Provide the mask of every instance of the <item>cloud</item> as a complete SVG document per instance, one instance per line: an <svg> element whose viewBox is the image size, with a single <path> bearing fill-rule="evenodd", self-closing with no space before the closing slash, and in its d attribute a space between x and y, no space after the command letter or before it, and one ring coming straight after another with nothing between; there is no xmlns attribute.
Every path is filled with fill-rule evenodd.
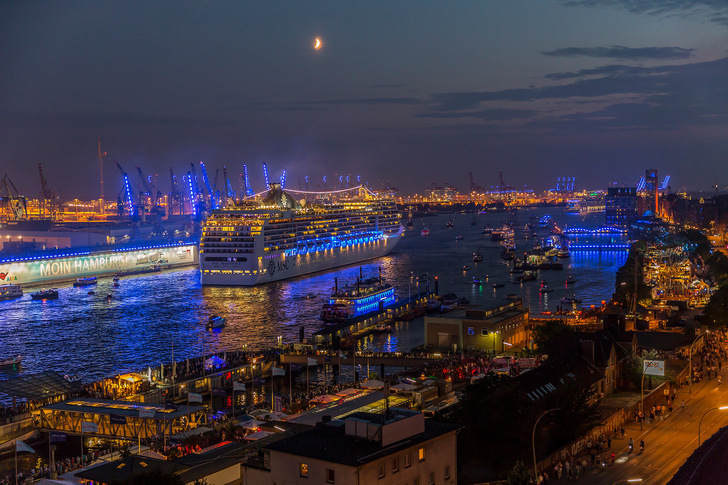
<svg viewBox="0 0 728 485"><path fill-rule="evenodd" d="M723 0L562 0L563 4L568 6L620 8L636 14L657 15L670 15L679 14L685 16L691 15L704 16L710 21L723 25L728 26L728 4Z"/></svg>
<svg viewBox="0 0 728 485"><path fill-rule="evenodd" d="M686 49L678 47L655 47L633 48L621 46L612 46L610 47L570 47L542 52L544 55L556 57L590 57L619 59L642 60L663 60L686 59L692 56L694 49Z"/></svg>
<svg viewBox="0 0 728 485"><path fill-rule="evenodd" d="M550 74L547 79L567 82L554 85L495 91L434 93L432 97L433 103L429 112L417 114L417 118L477 118L488 121L524 120L524 126L547 129L572 128L576 130L634 127L649 127L655 129L694 126L712 126L728 123L728 58L707 62L651 67L639 67L613 65L567 73Z"/></svg>

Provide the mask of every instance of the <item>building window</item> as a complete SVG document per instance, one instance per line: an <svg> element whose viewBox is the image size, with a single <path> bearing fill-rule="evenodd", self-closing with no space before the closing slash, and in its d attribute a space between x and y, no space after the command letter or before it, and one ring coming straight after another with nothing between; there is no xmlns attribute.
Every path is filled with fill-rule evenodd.
<svg viewBox="0 0 728 485"><path fill-rule="evenodd" d="M398 472L399 470L399 460L398 458L394 458L393 462L392 471L394 473Z"/></svg>
<svg viewBox="0 0 728 485"><path fill-rule="evenodd" d="M475 335L475 331L474 327L467 327L467 334L470 335Z"/></svg>
<svg viewBox="0 0 728 485"><path fill-rule="evenodd" d="M425 452L424 448L420 448L418 451L418 459L420 462L425 460Z"/></svg>
<svg viewBox="0 0 728 485"><path fill-rule="evenodd" d="M487 336L488 334L488 330L484 327L482 328L481 329L481 336Z"/></svg>
<svg viewBox="0 0 728 485"><path fill-rule="evenodd" d="M404 466L405 468L410 467L411 463L411 454L409 453L407 453L404 458Z"/></svg>
<svg viewBox="0 0 728 485"><path fill-rule="evenodd" d="M444 475L444 479L446 480L450 478L450 467L448 466L445 467Z"/></svg>
<svg viewBox="0 0 728 485"><path fill-rule="evenodd" d="M417 478L414 478L412 483L414 484L412 485L419 485L420 481L419 483L419 477L415 477Z"/></svg>
<svg viewBox="0 0 728 485"><path fill-rule="evenodd" d="M326 479L327 483L335 483L335 471L332 469L326 469Z"/></svg>
<svg viewBox="0 0 728 485"><path fill-rule="evenodd" d="M378 478L382 479L383 478L385 477L385 468L384 464L379 465Z"/></svg>
<svg viewBox="0 0 728 485"><path fill-rule="evenodd" d="M435 485L435 474L433 471L430 475L429 485Z"/></svg>
<svg viewBox="0 0 728 485"><path fill-rule="evenodd" d="M299 466L300 477L308 478L308 471L309 473L308 465L304 463L300 463Z"/></svg>

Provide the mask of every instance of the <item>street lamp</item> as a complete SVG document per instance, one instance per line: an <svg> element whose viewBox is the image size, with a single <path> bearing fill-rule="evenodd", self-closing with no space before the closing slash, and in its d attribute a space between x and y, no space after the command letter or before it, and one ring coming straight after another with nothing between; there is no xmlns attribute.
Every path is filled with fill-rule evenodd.
<svg viewBox="0 0 728 485"><path fill-rule="evenodd" d="M721 407L717 407L709 409L702 415L700 421L699 420L698 439L698 446L700 446L701 440L701 426L703 418L711 411L714 410L724 410L728 409L728 406L723 406Z"/></svg>
<svg viewBox="0 0 728 485"><path fill-rule="evenodd" d="M534 479L537 479L538 475L536 456L535 445L535 433L536 427L541 418L548 413L560 410L562 408L554 408L543 412L539 416L534 424L532 432L532 446L534 465Z"/></svg>
<svg viewBox="0 0 728 485"><path fill-rule="evenodd" d="M692 362L693 346L698 340L704 336L705 335L699 335L699 336L695 338L690 347L689 356L689 391L691 394L692 390L693 375Z"/></svg>

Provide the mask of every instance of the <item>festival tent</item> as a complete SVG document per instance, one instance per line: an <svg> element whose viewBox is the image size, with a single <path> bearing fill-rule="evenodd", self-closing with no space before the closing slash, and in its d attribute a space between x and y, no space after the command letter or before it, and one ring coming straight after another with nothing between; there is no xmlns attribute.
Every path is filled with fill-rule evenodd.
<svg viewBox="0 0 728 485"><path fill-rule="evenodd" d="M375 379L371 379L361 384L361 387L367 389L382 389L384 386L384 382Z"/></svg>
<svg viewBox="0 0 728 485"><path fill-rule="evenodd" d="M311 402L325 404L335 402L341 399L341 396L330 395L328 394L323 394L325 395L318 396L312 399L311 398Z"/></svg>
<svg viewBox="0 0 728 485"><path fill-rule="evenodd" d="M225 360L221 358L216 356L213 356L206 360L205 361L205 368L208 369L219 366L225 364Z"/></svg>
<svg viewBox="0 0 728 485"><path fill-rule="evenodd" d="M257 431L257 432L249 434L244 437L244 439L248 440L253 441L264 438L273 434L275 434L273 432L265 431Z"/></svg>
<svg viewBox="0 0 728 485"><path fill-rule="evenodd" d="M261 425L265 423L266 422L254 419L252 419L241 423L244 429L253 430L258 429Z"/></svg>
<svg viewBox="0 0 728 485"><path fill-rule="evenodd" d="M345 397L349 396L360 393L357 389L351 388L347 388L337 392L336 395L339 396Z"/></svg>

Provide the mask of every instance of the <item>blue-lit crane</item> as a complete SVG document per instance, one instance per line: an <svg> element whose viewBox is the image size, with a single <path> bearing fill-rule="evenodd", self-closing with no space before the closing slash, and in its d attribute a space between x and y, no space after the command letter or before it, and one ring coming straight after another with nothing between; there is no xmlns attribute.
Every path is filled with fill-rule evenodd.
<svg viewBox="0 0 728 485"><path fill-rule="evenodd" d="M255 194L254 193L249 180L247 165L245 163L243 166L244 183L244 187L245 197L249 197Z"/></svg>
<svg viewBox="0 0 728 485"><path fill-rule="evenodd" d="M268 191L269 185L270 187L269 180L267 165L265 162L262 162L264 175L266 191L267 189Z"/></svg>
<svg viewBox="0 0 728 485"><path fill-rule="evenodd" d="M138 216L138 210L133 201L131 186L128 175L117 161L116 165L123 177L123 186L117 198L117 212L119 216L123 215L125 210L131 220L137 220Z"/></svg>
<svg viewBox="0 0 728 485"><path fill-rule="evenodd" d="M285 169L282 173L282 174L280 177L280 184L282 190L285 187L286 173Z"/></svg>
<svg viewBox="0 0 728 485"><path fill-rule="evenodd" d="M170 167L170 187L171 187L169 195L170 197L170 214L174 214L174 205L177 205L179 214L184 214L184 205L182 202L183 198L178 184L176 176L174 175L172 167Z"/></svg>
<svg viewBox="0 0 728 485"><path fill-rule="evenodd" d="M224 164L223 169L223 175L225 186L226 199L233 199L234 200L236 196L235 192L232 188L230 181L227 174L226 166ZM227 200L225 201L227 204Z"/></svg>

